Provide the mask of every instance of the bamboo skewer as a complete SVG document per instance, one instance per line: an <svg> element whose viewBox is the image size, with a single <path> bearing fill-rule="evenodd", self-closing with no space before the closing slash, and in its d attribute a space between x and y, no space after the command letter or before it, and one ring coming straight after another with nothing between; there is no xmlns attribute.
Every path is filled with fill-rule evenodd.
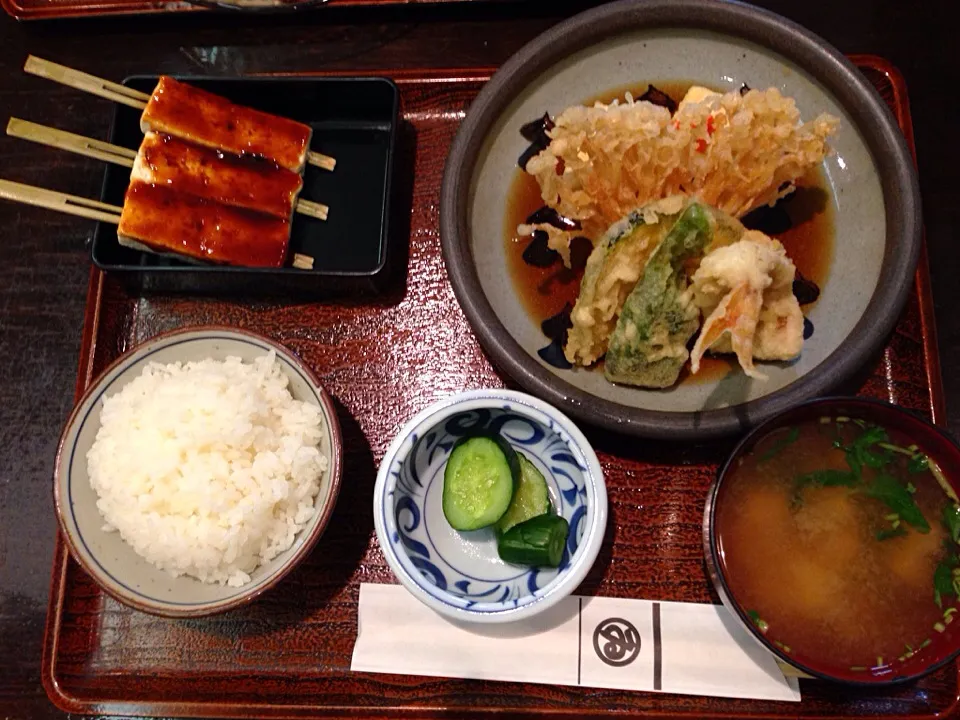
<svg viewBox="0 0 960 720"><path fill-rule="evenodd" d="M64 213L111 223L119 223L121 208L80 197L1 179L0 180L0 198L12 201L59 211Z"/></svg>
<svg viewBox="0 0 960 720"><path fill-rule="evenodd" d="M31 55L27 58L24 68L25 72L57 82L61 84L139 109L144 109L151 96L147 94L70 68Z"/></svg>
<svg viewBox="0 0 960 720"><path fill-rule="evenodd" d="M329 171L334 171L336 164L336 159L330 156L314 151L308 151L306 157L307 163Z"/></svg>
<svg viewBox="0 0 960 720"><path fill-rule="evenodd" d="M114 224L118 224L121 218L122 208L81 197L2 179L0 179L0 199L12 201L62 212L67 214ZM294 252L292 266L298 269L313 269L314 257Z"/></svg>
<svg viewBox="0 0 960 720"><path fill-rule="evenodd" d="M49 146L129 168L133 167L137 155L136 151L17 118L10 118L7 127L7 135ZM298 198L295 208L296 212L321 220L327 220L330 208L323 204Z"/></svg>
<svg viewBox="0 0 960 720"><path fill-rule="evenodd" d="M116 102L141 110L145 108L150 98L149 94L81 72L29 54L24 66L25 72ZM331 171L333 171L337 162L335 158L318 152L307 151L307 163Z"/></svg>
<svg viewBox="0 0 960 720"><path fill-rule="evenodd" d="M7 135L75 153L103 161L132 168L137 154L134 150L107 143L17 118L11 117L7 126Z"/></svg>
<svg viewBox="0 0 960 720"><path fill-rule="evenodd" d="M310 270L314 269L314 258L310 256L299 253L294 253L292 266L299 269Z"/></svg>
<svg viewBox="0 0 960 720"><path fill-rule="evenodd" d="M296 212L308 216L321 220L327 220L329 212L328 206L323 204L307 200L298 199L295 208Z"/></svg>

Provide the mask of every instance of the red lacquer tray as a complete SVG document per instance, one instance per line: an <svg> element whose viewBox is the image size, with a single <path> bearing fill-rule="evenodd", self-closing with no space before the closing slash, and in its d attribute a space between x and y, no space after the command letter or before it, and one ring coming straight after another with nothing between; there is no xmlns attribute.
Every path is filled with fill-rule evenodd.
<svg viewBox="0 0 960 720"><path fill-rule="evenodd" d="M804 680L802 704L745 701L536 685L350 673L360 582L394 582L374 537L370 507L377 463L401 424L426 405L461 389L507 384L482 353L452 293L442 262L437 228L440 179L447 148L465 111L490 73L476 70L424 75L394 75L401 90L403 127L398 148L393 248L399 272L386 295L330 303L283 304L129 295L111 277L92 272L77 389L78 393L121 352L163 330L218 322L255 329L287 345L316 370L336 401L346 450L341 496L329 528L315 552L276 589L251 606L211 620L167 621L129 610L104 595L57 544L44 652L43 681L56 705L72 713L210 717L480 717L499 711L574 718L605 715L675 717L944 717L958 706L958 670L952 664L913 686L864 693ZM587 428L607 475L612 520L603 550L581 593L665 600L714 602L702 565L701 518L706 491L730 444L669 446L619 438ZM909 303L886 350L864 374L859 393L893 401L945 421L927 264L924 254ZM879 58L855 57L856 61L888 102L912 144L907 91L898 72Z"/></svg>
<svg viewBox="0 0 960 720"><path fill-rule="evenodd" d="M206 8L183 0L0 0L0 4L7 13L18 20L25 20L106 16L150 14L164 12L179 12L210 11ZM482 0L332 0L336 6L382 6L420 4L434 4L452 2L476 2Z"/></svg>

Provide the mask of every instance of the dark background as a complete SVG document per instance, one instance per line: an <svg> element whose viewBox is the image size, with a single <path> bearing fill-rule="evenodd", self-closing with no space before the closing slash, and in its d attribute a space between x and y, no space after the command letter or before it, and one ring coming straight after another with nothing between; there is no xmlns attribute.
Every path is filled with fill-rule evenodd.
<svg viewBox="0 0 960 720"><path fill-rule="evenodd" d="M168 15L126 19L50 21L20 24L3 15L0 25L0 121L12 114L94 137L106 137L111 112L106 102L21 73L22 61L31 53L114 80L133 74L192 73L220 75L334 69L497 66L528 40L565 17L600 3L535 1L463 2L445 6L413 5L386 10L337 7L333 5L305 14L253 18L229 14ZM56 527L51 496L51 474L58 435L72 404L89 268L88 243L94 223L0 202L0 546L0 718L62 717L47 700L39 680L40 653ZM953 17L960 6L954 1L852 0L761 0L757 3L807 26L846 53L871 53L887 58L903 72L910 91L950 429L960 437L960 332L958 252L960 133L960 48ZM103 172L101 163L65 154L49 154L26 142L0 137L0 176L88 197L97 197Z"/></svg>

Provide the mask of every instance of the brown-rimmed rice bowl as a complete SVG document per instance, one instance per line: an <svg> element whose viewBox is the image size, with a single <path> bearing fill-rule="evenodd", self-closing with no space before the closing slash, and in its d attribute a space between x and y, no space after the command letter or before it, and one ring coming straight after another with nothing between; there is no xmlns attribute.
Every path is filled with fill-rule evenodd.
<svg viewBox="0 0 960 720"><path fill-rule="evenodd" d="M271 340L248 331L222 327L209 326L168 332L147 341L122 355L89 386L68 419L59 445L54 472L54 499L61 531L72 556L104 591L122 603L147 613L168 617L194 617L220 613L248 603L275 586L306 557L322 535L335 506L340 484L342 461L342 440L334 405L315 374L290 351ZM89 482L86 454L97 434L103 395L112 395L138 376L149 362L171 363L176 361L223 360L232 355L249 362L270 352L274 351L294 399L317 405L324 421L320 452L329 459L315 501L315 513L294 539L293 546L251 572L251 580L239 588L203 582L188 576L175 577L144 560L115 532L104 532L96 494Z"/></svg>

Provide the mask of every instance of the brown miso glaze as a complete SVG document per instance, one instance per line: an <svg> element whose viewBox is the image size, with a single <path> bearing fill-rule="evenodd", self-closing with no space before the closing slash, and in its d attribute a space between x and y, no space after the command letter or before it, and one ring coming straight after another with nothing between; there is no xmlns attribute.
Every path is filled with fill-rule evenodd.
<svg viewBox="0 0 960 720"><path fill-rule="evenodd" d="M744 220L747 226L764 232L780 241L801 274L822 289L828 277L833 257L834 235L834 208L828 185L821 169L816 169L798 181L796 191L779 202L771 214L747 216ZM544 204L536 179L518 169L515 173L508 196L508 203L504 221L504 238L508 269L515 289L525 310L535 322L539 323L561 311L567 303L575 304L583 272L566 269L558 258L555 264L546 268L533 266L524 261L523 254L531 238L518 236L517 227ZM733 371L736 365L730 358L705 355L697 375L691 374L688 366L682 370L679 383L703 383L716 381ZM637 83L602 92L586 100L583 104L608 103L616 98L623 99L628 91L637 99L646 92L650 83ZM651 83L679 103L694 82L675 80Z"/></svg>
<svg viewBox="0 0 960 720"><path fill-rule="evenodd" d="M145 137L140 149L143 164L150 175L149 182L165 186L177 191L228 205L259 211L280 218L290 218L303 183L300 175L284 168L271 161L250 157L235 156L186 142L172 136L148 133Z"/></svg>
<svg viewBox="0 0 960 720"><path fill-rule="evenodd" d="M290 221L239 208L235 208L177 192L166 187L133 181L127 191L118 230L118 234L138 241L156 251L174 253L209 262L249 267L282 267L286 259Z"/></svg>
<svg viewBox="0 0 960 720"><path fill-rule="evenodd" d="M271 160L294 172L301 172L312 132L308 126L285 118L234 104L224 98L162 75L142 115L142 123L159 132L171 134L208 147L239 155L255 155Z"/></svg>

